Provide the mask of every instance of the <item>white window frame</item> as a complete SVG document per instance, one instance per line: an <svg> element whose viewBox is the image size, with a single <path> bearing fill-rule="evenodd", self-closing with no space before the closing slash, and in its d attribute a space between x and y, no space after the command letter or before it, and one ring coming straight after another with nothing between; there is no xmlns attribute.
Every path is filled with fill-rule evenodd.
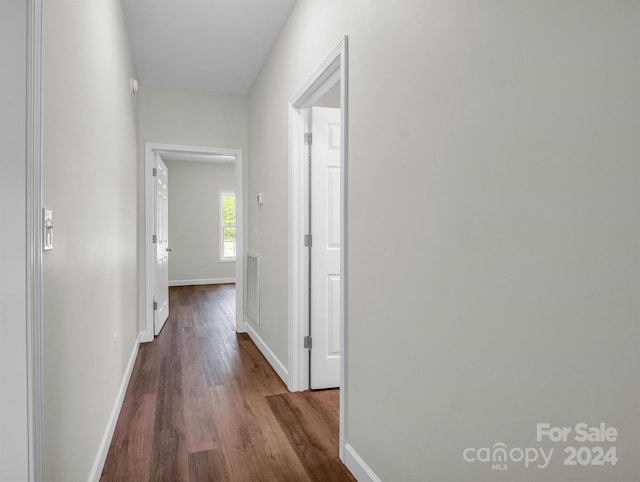
<svg viewBox="0 0 640 482"><path fill-rule="evenodd" d="M219 202L219 245L220 243L219 252L219 260L221 263L230 262L236 262L238 244L237 243L237 201L235 192L229 191L220 191ZM234 227L236 230L236 256L232 257L224 257L224 227ZM224 224L224 203L223 201L225 196L229 196L232 195L236 202L236 224L232 226Z"/></svg>

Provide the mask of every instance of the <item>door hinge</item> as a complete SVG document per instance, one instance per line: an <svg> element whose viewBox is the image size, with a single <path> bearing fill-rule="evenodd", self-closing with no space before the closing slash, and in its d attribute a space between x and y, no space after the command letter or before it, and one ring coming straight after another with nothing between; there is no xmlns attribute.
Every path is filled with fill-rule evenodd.
<svg viewBox="0 0 640 482"><path fill-rule="evenodd" d="M155 234L153 235L152 236L152 243L155 243L153 244L157 243L157 235Z"/></svg>
<svg viewBox="0 0 640 482"><path fill-rule="evenodd" d="M157 168L154 167L152 170L152 176L155 177L157 176Z"/></svg>
<svg viewBox="0 0 640 482"><path fill-rule="evenodd" d="M312 236L311 234L308 234L304 235L304 246L307 247L311 247L312 245Z"/></svg>
<svg viewBox="0 0 640 482"><path fill-rule="evenodd" d="M310 132L304 134L304 141L305 145L311 145L312 143L312 133Z"/></svg>
<svg viewBox="0 0 640 482"><path fill-rule="evenodd" d="M307 349L311 349L312 347L312 340L311 336L305 336L304 339L304 348Z"/></svg>
<svg viewBox="0 0 640 482"><path fill-rule="evenodd" d="M153 303L153 311L157 311L158 307L158 305L157 301L154 300Z"/></svg>

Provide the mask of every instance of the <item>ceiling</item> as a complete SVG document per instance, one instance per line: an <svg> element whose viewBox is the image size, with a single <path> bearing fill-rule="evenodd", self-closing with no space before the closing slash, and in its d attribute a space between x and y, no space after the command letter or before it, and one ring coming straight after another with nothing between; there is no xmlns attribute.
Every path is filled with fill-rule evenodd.
<svg viewBox="0 0 640 482"><path fill-rule="evenodd" d="M222 92L242 94L247 93L297 0L122 0L129 37L131 41L140 82Z"/></svg>

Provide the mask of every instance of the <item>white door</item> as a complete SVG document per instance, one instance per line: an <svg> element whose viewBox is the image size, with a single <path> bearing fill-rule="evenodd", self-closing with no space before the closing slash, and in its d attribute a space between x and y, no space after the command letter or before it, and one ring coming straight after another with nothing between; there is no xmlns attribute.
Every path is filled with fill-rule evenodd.
<svg viewBox="0 0 640 482"><path fill-rule="evenodd" d="M311 151L311 232L312 236L310 281L311 285L310 307L311 358L310 389L332 388L340 386L340 304L341 282L340 264L341 216L340 187L341 169L340 146L341 140L340 117L340 109L313 107L311 111L312 134Z"/></svg>
<svg viewBox="0 0 640 482"><path fill-rule="evenodd" d="M156 155L155 195L155 227L156 239L155 288L154 299L155 303L154 320L154 329L155 335L158 335L167 319L169 312L168 287L168 255L169 251L168 242L168 170L164 162Z"/></svg>

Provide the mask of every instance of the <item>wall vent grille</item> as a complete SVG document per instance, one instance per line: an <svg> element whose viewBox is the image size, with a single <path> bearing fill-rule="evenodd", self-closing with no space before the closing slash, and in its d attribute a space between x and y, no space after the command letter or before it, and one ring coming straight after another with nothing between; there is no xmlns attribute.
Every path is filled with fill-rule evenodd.
<svg viewBox="0 0 640 482"><path fill-rule="evenodd" d="M247 268L246 283L246 291L245 310L247 315L254 323L258 325L260 324L259 291L259 255L252 253L247 253L247 257L246 264Z"/></svg>

